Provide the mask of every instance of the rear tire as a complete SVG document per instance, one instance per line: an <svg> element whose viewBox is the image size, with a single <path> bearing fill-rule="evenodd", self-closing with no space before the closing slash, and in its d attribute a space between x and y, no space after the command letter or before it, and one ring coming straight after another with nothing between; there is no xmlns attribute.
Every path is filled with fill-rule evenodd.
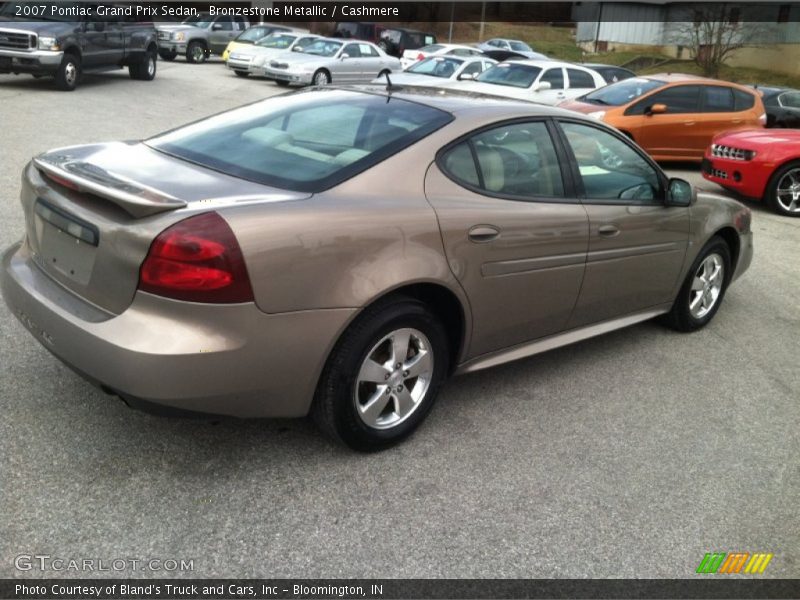
<svg viewBox="0 0 800 600"><path fill-rule="evenodd" d="M159 54L160 58L166 61L170 61L170 62L175 60L177 56L177 51L161 50L160 49Z"/></svg>
<svg viewBox="0 0 800 600"><path fill-rule="evenodd" d="M669 313L664 316L663 320L666 325L680 332L690 332L700 329L710 322L721 305L732 274L730 249L722 238L713 236L699 253L693 264Z"/></svg>
<svg viewBox="0 0 800 600"><path fill-rule="evenodd" d="M129 67L129 74L132 79L144 81L151 81L156 77L157 63L157 56L156 52L152 50L147 50L139 63L131 64Z"/></svg>
<svg viewBox="0 0 800 600"><path fill-rule="evenodd" d="M204 63L207 57L207 52L203 44L198 41L193 41L188 44L186 52L186 59L188 63L199 64Z"/></svg>
<svg viewBox="0 0 800 600"><path fill-rule="evenodd" d="M766 203L778 214L791 217L800 217L800 161L794 161L784 165L775 172L770 179L765 196Z"/></svg>
<svg viewBox="0 0 800 600"><path fill-rule="evenodd" d="M311 411L312 416L322 431L332 438L358 451L375 451L387 448L405 439L420 425L431 409L449 368L448 339L443 325L423 303L406 297L398 297L366 309L343 334L333 350L320 378Z"/></svg>
<svg viewBox="0 0 800 600"><path fill-rule="evenodd" d="M72 53L65 53L61 63L55 75L55 84L58 89L64 91L74 91L78 85L81 75L81 61L79 57Z"/></svg>

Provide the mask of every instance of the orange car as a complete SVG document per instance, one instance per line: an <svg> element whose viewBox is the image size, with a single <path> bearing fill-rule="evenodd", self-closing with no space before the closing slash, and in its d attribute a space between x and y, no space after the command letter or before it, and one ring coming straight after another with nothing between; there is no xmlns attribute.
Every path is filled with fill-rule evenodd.
<svg viewBox="0 0 800 600"><path fill-rule="evenodd" d="M627 79L593 91L574 100L563 102L559 106L590 115L616 127L633 139L655 159L661 161L700 161L713 136L724 131L765 126L766 114L761 98L755 90L728 82L682 74L659 74Z"/></svg>

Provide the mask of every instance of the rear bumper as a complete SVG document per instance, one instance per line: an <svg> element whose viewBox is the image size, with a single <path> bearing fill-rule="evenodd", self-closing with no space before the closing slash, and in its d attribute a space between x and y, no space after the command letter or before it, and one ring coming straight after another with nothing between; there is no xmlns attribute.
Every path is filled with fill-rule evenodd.
<svg viewBox="0 0 800 600"><path fill-rule="evenodd" d="M63 55L63 51L47 51L43 50L21 51L2 49L0 52L0 73L20 73L43 74L51 74L56 72L62 61Z"/></svg>
<svg viewBox="0 0 800 600"><path fill-rule="evenodd" d="M122 396L188 411L243 417L300 417L308 412L317 381L331 347L356 309L319 310L267 315L253 304L207 305L175 301L139 292L123 314L111 315L93 307L55 283L35 265L24 244L17 244L4 252L0 274L2 294L11 311L50 352L95 384L100 384Z"/></svg>
<svg viewBox="0 0 800 600"><path fill-rule="evenodd" d="M760 200L764 195L767 183L772 171L771 167L760 162L735 160L713 157L706 153L701 165L701 171L704 178L738 194L747 198Z"/></svg>

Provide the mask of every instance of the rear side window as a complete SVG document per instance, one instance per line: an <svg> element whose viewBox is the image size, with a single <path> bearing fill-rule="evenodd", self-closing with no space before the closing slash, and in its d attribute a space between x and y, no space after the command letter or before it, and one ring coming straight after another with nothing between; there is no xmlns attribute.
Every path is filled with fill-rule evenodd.
<svg viewBox="0 0 800 600"><path fill-rule="evenodd" d="M325 190L357 174L416 142L452 120L452 115L431 107L394 98L342 90L327 90L322 93L311 93L276 97L215 116L147 140L147 145L166 154L239 178L288 190L313 192Z"/></svg>
<svg viewBox="0 0 800 600"><path fill-rule="evenodd" d="M800 93L794 92L788 92L780 95L779 99L781 106L785 107L794 108L800 108ZM742 94L746 94L743 91ZM752 107L752 100L751 105Z"/></svg>
<svg viewBox="0 0 800 600"><path fill-rule="evenodd" d="M734 112L734 98L731 88L720 86L704 86L704 112Z"/></svg>
<svg viewBox="0 0 800 600"><path fill-rule="evenodd" d="M568 75L570 88L595 88L594 80L590 74L576 69L567 69L567 73Z"/></svg>
<svg viewBox="0 0 800 600"><path fill-rule="evenodd" d="M530 122L505 125L478 133L448 150L440 159L439 164L443 171L458 183L485 193L514 199L559 198L564 196L564 192L561 171L553 143L544 122Z"/></svg>
<svg viewBox="0 0 800 600"><path fill-rule="evenodd" d="M754 95L744 91L736 89L731 89L734 97L735 111L744 111L753 108L755 101L755 97Z"/></svg>

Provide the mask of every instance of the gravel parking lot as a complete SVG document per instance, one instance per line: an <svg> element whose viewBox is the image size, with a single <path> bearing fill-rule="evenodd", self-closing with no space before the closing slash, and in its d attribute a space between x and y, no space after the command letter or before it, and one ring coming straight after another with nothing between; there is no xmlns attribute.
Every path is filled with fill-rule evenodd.
<svg viewBox="0 0 800 600"><path fill-rule="evenodd" d="M136 412L88 384L50 356L0 302L0 577L82 575L76 572L18 571L13 560L23 553L65 558L194 559L192 573L125 571L125 576L270 577L689 577L707 551L773 552L775 556L763 577L800 577L800 304L799 219L781 218L753 204L756 253L751 270L731 288L711 326L686 336L649 322L536 357L450 381L429 419L409 442L378 455L360 455L332 445L307 421L207 421L158 417ZM130 81L126 71L89 77L75 93L56 92L47 80L0 75L0 246L6 247L20 238L24 225L17 197L20 171L32 155L54 147L98 141L140 138L219 111L283 91L270 83L236 78L217 61L195 65L161 62L155 82ZM693 166L675 172L710 190Z"/></svg>

